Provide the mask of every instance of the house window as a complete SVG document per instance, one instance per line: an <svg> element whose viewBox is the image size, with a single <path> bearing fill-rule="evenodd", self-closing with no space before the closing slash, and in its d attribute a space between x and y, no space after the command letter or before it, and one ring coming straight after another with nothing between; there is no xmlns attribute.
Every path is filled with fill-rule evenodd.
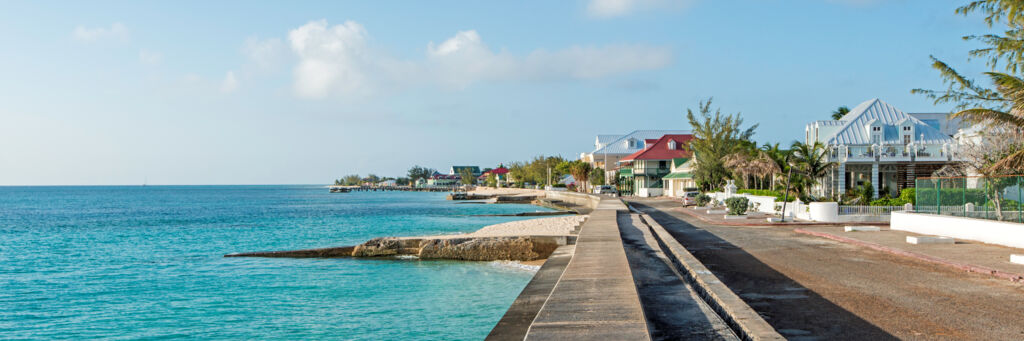
<svg viewBox="0 0 1024 341"><path fill-rule="evenodd" d="M902 127L902 130L905 131L910 131L911 126L910 128L910 126L906 126Z"/></svg>
<svg viewBox="0 0 1024 341"><path fill-rule="evenodd" d="M911 142L910 139L910 135L904 135L903 143L905 144L909 144Z"/></svg>
<svg viewBox="0 0 1024 341"><path fill-rule="evenodd" d="M676 144L674 140L670 140L668 143L668 149L673 150L677 149L676 148Z"/></svg>
<svg viewBox="0 0 1024 341"><path fill-rule="evenodd" d="M668 164L667 161L659 161L659 169L666 169Z"/></svg>
<svg viewBox="0 0 1024 341"><path fill-rule="evenodd" d="M881 130L881 127L879 127L875 126L877 127L872 127L872 131L873 131L877 132Z"/></svg>

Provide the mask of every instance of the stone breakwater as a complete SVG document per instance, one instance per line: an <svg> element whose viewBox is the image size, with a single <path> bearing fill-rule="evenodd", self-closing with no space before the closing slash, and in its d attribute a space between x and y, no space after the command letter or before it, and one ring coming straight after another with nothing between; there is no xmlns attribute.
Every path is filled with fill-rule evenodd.
<svg viewBox="0 0 1024 341"><path fill-rule="evenodd" d="M255 252L232 254L225 255L225 257L268 257L303 258L371 257L416 256L421 259L444 259L482 261L507 260L518 261L529 261L547 258L559 246L572 242L574 238L567 236L517 236L515 237L473 237L439 238L376 238L355 246L287 251Z"/></svg>

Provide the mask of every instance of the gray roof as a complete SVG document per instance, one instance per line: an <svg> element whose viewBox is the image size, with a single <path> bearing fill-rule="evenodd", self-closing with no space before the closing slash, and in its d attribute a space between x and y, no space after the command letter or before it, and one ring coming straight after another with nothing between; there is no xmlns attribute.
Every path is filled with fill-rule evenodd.
<svg viewBox="0 0 1024 341"><path fill-rule="evenodd" d="M843 126L833 135L824 139L826 144L854 145L871 145L870 138L866 131L866 125L875 120L887 126L894 126L905 120L913 121L915 132L914 141L918 143L937 144L952 142L951 138L938 130L926 124L920 120L905 113L878 98L863 102L854 108L837 122L841 122ZM886 134L884 143L891 144L902 144L898 137L890 138L890 134Z"/></svg>
<svg viewBox="0 0 1024 341"><path fill-rule="evenodd" d="M665 135L672 134L689 134L691 131L683 130L638 130L622 136L608 143L605 147L596 149L592 152L594 155L603 154L617 154L630 155L645 148L643 142L648 139L658 139ZM640 142L636 147L630 148L627 143L630 139L634 139Z"/></svg>
<svg viewBox="0 0 1024 341"><path fill-rule="evenodd" d="M606 144L622 137L624 135L616 134L598 134L596 142L600 144Z"/></svg>

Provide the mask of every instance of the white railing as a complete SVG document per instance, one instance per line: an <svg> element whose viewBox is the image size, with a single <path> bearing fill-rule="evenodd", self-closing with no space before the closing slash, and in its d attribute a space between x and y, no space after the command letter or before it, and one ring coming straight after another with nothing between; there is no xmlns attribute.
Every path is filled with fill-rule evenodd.
<svg viewBox="0 0 1024 341"><path fill-rule="evenodd" d="M842 205L838 207L839 210L838 215L877 215L875 216L889 215L895 211L903 211L906 209L902 206L874 206L852 205Z"/></svg>

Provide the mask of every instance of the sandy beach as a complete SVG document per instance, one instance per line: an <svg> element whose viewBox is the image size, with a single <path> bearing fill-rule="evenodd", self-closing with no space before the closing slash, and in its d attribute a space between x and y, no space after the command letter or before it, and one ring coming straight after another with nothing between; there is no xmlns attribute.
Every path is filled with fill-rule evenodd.
<svg viewBox="0 0 1024 341"><path fill-rule="evenodd" d="M440 239L474 237L493 237L516 236L557 236L570 235L574 228L585 220L587 216L579 215L566 216L532 219L508 222L486 226L474 232L461 234L430 236L406 237L402 239Z"/></svg>

